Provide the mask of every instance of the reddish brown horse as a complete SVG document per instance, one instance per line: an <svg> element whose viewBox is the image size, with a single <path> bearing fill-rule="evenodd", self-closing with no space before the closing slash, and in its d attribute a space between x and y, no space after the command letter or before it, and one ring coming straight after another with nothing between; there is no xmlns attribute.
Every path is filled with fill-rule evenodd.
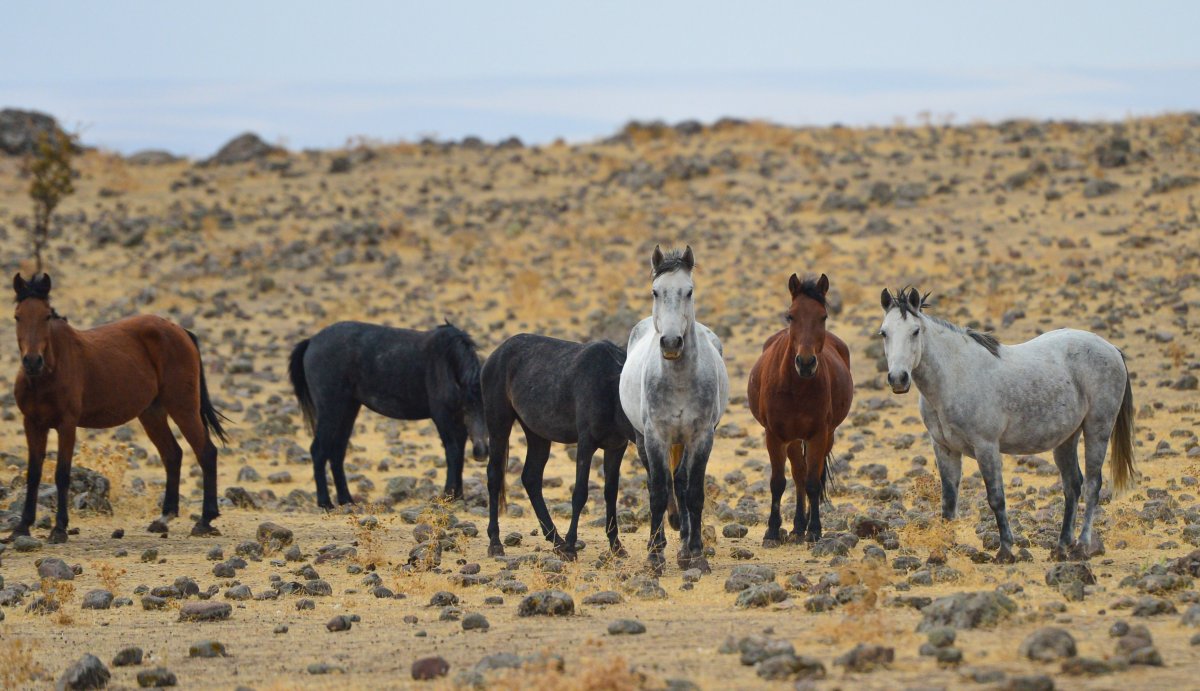
<svg viewBox="0 0 1200 691"><path fill-rule="evenodd" d="M787 315L788 328L770 336L750 374L748 388L749 407L755 418L765 429L765 440L771 463L771 512L763 542L764 548L778 546L781 540L780 502L786 485L784 463L789 459L796 490L796 512L790 541L817 541L821 535L819 507L825 496L829 459L836 429L849 413L853 394L848 348L842 340L826 329L826 296L830 281L823 273L819 279L802 281L794 274L788 279L792 303ZM805 511L805 494L809 511Z"/></svg>
<svg viewBox="0 0 1200 691"><path fill-rule="evenodd" d="M14 278L16 330L22 361L15 385L15 399L23 415L29 454L26 497L20 522L12 535L28 535L34 519L49 429L57 430L58 450L56 473L57 517L49 542L59 543L67 541L69 480L77 428L110 428L138 418L157 449L168 474L161 518L150 524L149 531L166 533L168 518L178 515L182 451L167 422L173 419L199 460L203 475L203 504L201 516L192 531L192 535L218 535L210 522L218 516L216 464L218 455L209 433L225 440L220 417L209 400L196 336L177 325L155 316L136 316L84 331L75 330L49 304L51 280L45 273L27 282L18 273Z"/></svg>

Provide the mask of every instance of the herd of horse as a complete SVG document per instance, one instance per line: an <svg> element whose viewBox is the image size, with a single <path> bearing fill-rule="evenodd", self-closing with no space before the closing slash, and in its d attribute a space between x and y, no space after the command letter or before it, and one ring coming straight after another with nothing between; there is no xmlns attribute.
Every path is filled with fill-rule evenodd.
<svg viewBox="0 0 1200 691"><path fill-rule="evenodd" d="M289 363L289 378L313 439L310 449L319 507L333 509L325 469L331 470L338 504L353 503L344 472L344 457L361 407L397 419L433 419L446 454L445 495L461 498L467 440L477 461L487 460L489 555L504 555L498 517L505 512L509 435L519 423L528 445L520 478L544 536L564 558L576 558L593 457L603 450L606 537L613 554L626 555L618 534L616 508L621 462L631 441L648 478L650 510L649 567L659 573L665 568L666 520L679 534L678 566L710 571L701 531L707 466L716 429L730 399L730 385L719 337L696 319L693 249L663 251L656 246L651 259L652 314L633 326L625 348L606 341L580 343L531 334L512 336L483 361L469 335L449 323L426 332L352 322L335 323L294 347ZM1101 489L1101 469L1111 442L1113 488L1123 490L1133 482L1133 404L1129 373L1121 351L1095 334L1069 329L1051 331L1020 345L1004 346L987 334L951 324L926 312L925 295L909 288L881 293L883 343L892 391L902 395L915 383L941 478L943 518L955 517L964 454L977 460L1000 535L996 562L1014 561L1001 472L1001 454L1032 454L1053 450L1066 501L1055 559L1085 559L1104 550L1092 527ZM81 332L50 306L51 277L43 273L28 280L14 276L16 331L22 361L14 389L28 445L27 495L13 536L28 535L34 520L49 429L57 431L57 513L49 541L66 542L68 491L76 428L110 428L138 418L168 471L162 514L148 529L162 533L179 511L181 450L167 422L173 420L201 463L204 505L192 535L219 535L212 522L218 515L215 437L224 441L223 417L210 402L196 336L177 325L155 316L135 316ZM791 274L786 327L768 338L746 384L750 412L762 426L771 468L771 507L763 546L821 539L820 507L825 498L835 433L850 411L854 390L847 344L826 328L829 278L804 279ZM571 526L561 536L542 497L542 479L552 443L576 444ZM788 463L796 488L796 510L790 534L782 528L781 505ZM1086 503L1078 539L1074 528L1080 495ZM1083 474L1076 449L1081 436L1086 448Z"/></svg>

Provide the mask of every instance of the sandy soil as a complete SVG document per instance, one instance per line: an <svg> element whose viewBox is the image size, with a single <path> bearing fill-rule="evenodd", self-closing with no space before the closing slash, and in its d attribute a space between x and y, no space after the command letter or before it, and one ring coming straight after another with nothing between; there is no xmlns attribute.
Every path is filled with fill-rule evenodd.
<svg viewBox="0 0 1200 691"><path fill-rule="evenodd" d="M220 538L188 538L186 514L166 539L146 532L165 475L139 427L81 432L77 463L110 477L114 516L74 512L70 543L0 556L3 584L39 586L35 559L57 557L82 568L56 615L26 612L32 592L0 622L0 676L7 686L47 686L85 652L106 662L114 685L137 686L136 672L164 665L188 688L409 687L413 660L439 654L450 664L449 686L490 653L561 655L564 672L543 665L486 674L488 684L517 687L660 688L683 679L708 689L772 685L719 649L726 638L766 633L823 662L828 674L816 688L959 687L994 669L1007 678L1048 673L1059 688L1189 687L1200 656L1180 615L1200 597L1189 579L1161 594L1179 613L1135 618L1126 607L1144 594L1132 581L1193 549L1197 521L1197 327L1200 304L1196 185L1159 190L1165 178L1185 182L1200 163L1200 121L1170 116L1111 125L1017 122L994 126L798 130L735 122L688 135L666 128L630 128L609 143L521 148L403 145L298 154L228 167L132 166L116 156L89 152L50 253L56 308L80 328L143 311L182 320L200 336L213 397L233 420L232 441L220 456L220 488L243 487L260 500L261 510L223 506ZM623 336L649 308L648 261L653 244L694 246L699 317L723 335L734 395L708 468L716 484L704 521L714 529L714 572L688 589L673 561L659 582L667 597L605 606L583 604L587 594L621 588L642 564L646 535L644 473L627 454L621 499L630 516L627 562L603 565L598 491L587 506L581 560L558 570L513 474L509 499L525 513L504 519L501 531L524 534L509 557L533 557L513 573L531 591L557 586L574 596L574 616L519 618L520 595L455 579L464 563L495 579L506 564L486 557L483 466L468 462L468 500L448 510L478 528L478 538L451 529L452 547L434 570L408 567L415 518L446 520L426 499L443 482L444 464L432 424L361 415L347 465L363 504L354 513L322 514L313 505L307 434L286 381L286 357L293 343L334 321L353 318L426 329L447 317L474 335L485 355L506 337L526 330L574 339ZM1099 525L1109 552L1090 563L1098 582L1077 602L1044 583L1050 557L1042 541L1057 532L1063 496L1044 464L1005 458L1007 496L1018 534L1031 539L1032 561L1009 566L973 562L962 547L984 548L976 529L995 530L973 462L967 458L960 516L949 531L939 527L935 468L913 394L899 398L883 388L875 357L879 289L910 284L932 292L936 314L1014 343L1065 325L1094 330L1126 351L1135 379L1139 489L1104 504ZM827 535L843 531L867 514L888 522L899 541L882 567L864 562L864 538L844 558L815 557L808 547L760 548L769 500L761 431L745 407L744 382L765 338L780 327L792 271L828 273L841 306L829 324L851 347L857 399L835 447L841 470L825 513ZM996 627L959 631L963 663L946 667L920 654L919 610L890 606L890 598L992 590L1003 586L1020 610ZM166 610L143 611L136 589L190 576L218 602L235 582L268 592L274 574L289 582L309 563L333 589L300 612L298 594L236 602L228 622L180 623L173 600ZM1164 663L1093 677L1063 675L1059 663L1033 663L1017 654L1022 639L1044 625L1066 628L1084 657L1113 658L1115 621L1147 625ZM215 546L231 557L264 520L293 530L303 561L272 552L229 578L216 577L206 553ZM770 565L779 584L800 573L811 585L766 608L739 609L723 585L736 564ZM10 273L28 252L17 219L29 210L16 160L0 160L0 245ZM7 508L23 488L25 447L16 406L8 395L0 403L0 504ZM805 610L823 577L839 573L843 590L859 572L870 597L819 614ZM932 551L947 554L950 581L915 586L890 564L904 554L926 561ZM848 673L833 660L861 641L895 648L891 669ZM568 501L574 470L566 449L556 445L547 470L551 506ZM491 629L469 632L429 602L439 590L456 594L462 614L483 613ZM132 607L81 610L83 594L97 587L134 600ZM1118 136L1131 142L1127 164L1104 168L1096 151ZM199 470L187 455L183 513L199 511ZM0 390L10 388L19 357L10 329L0 372ZM226 645L228 658L190 659L188 646L210 638ZM419 496L391 502L388 480L416 477ZM112 667L113 655L132 644L147 652L141 667ZM607 624L627 617L645 623L645 635L609 636ZM324 545L355 546L350 557L313 564ZM372 571L401 598L379 599L363 579ZM324 625L337 614L360 615L350 631L330 633ZM721 529L736 520L750 524L745 538L725 538ZM328 173L335 156L351 158L350 173ZM341 673L310 675L312 663L334 664ZM524 458L520 434L513 433L512 455ZM261 479L238 479L247 466Z"/></svg>

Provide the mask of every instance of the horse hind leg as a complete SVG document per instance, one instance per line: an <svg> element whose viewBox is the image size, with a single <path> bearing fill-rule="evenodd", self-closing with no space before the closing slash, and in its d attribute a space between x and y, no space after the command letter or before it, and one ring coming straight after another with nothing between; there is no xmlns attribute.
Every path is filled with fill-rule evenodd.
<svg viewBox="0 0 1200 691"><path fill-rule="evenodd" d="M540 528L546 540L558 547L565 543L559 535L547 508L543 494L543 486L544 470L549 458L551 443L548 439L542 438L526 428L527 450L526 460L522 473L522 483L539 523Z"/></svg>
<svg viewBox="0 0 1200 691"><path fill-rule="evenodd" d="M201 516L191 531L191 536L219 536L220 532L210 523L220 515L217 502L217 464L218 452L209 435L202 418L198 406L173 406L169 405L165 406L169 415L179 428L182 434L196 456L202 471L203 497Z"/></svg>
<svg viewBox="0 0 1200 691"><path fill-rule="evenodd" d="M627 556L627 552L620 541L617 520L617 499L621 466L627 444L613 448L605 449L604 456L604 491L606 510L605 530L613 556L622 557Z"/></svg>
<svg viewBox="0 0 1200 691"><path fill-rule="evenodd" d="M1053 455L1061 477L1065 499L1063 520L1058 543L1050 556L1059 561L1069 559L1074 543L1074 527L1083 480L1079 467L1077 448L1080 434L1076 433L1067 440L1054 449Z"/></svg>
<svg viewBox="0 0 1200 691"><path fill-rule="evenodd" d="M1082 529L1071 556L1077 559L1084 559L1104 553L1104 548L1099 536L1093 533L1093 523L1098 505L1102 481L1102 469L1111 435L1111 428L1103 425L1092 425L1085 423L1083 434L1085 453L1084 471L1085 475L1084 489L1085 507Z"/></svg>
<svg viewBox="0 0 1200 691"><path fill-rule="evenodd" d="M152 533L167 533L169 520L179 515L179 493L182 457L182 451L170 428L166 411L156 403L141 414L139 419L146 433L158 452L167 474L167 481L162 504L162 515L148 526L148 531Z"/></svg>

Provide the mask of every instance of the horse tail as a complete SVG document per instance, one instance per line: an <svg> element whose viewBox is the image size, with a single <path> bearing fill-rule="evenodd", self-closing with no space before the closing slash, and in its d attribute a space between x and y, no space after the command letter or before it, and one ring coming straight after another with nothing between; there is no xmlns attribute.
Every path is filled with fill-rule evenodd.
<svg viewBox="0 0 1200 691"><path fill-rule="evenodd" d="M228 418L216 410L211 400L208 389L198 339L194 333L185 329L197 352L199 371L200 399L200 412L204 425L210 436L215 436L224 444L228 442L228 437L222 425L222 421L229 422Z"/></svg>
<svg viewBox="0 0 1200 691"><path fill-rule="evenodd" d="M296 345L291 354L289 360L288 373L307 428L312 433L315 429L315 405L308 384L304 368L304 357L310 344L311 339L305 339Z"/></svg>
<svg viewBox="0 0 1200 691"><path fill-rule="evenodd" d="M834 459L832 451L825 456L820 479L820 502L823 504L829 504L830 502L828 491L828 487L829 483L832 478L832 466Z"/></svg>
<svg viewBox="0 0 1200 691"><path fill-rule="evenodd" d="M1134 413L1131 383L1127 369L1124 395L1111 437L1112 473L1112 482L1114 489L1119 492L1133 487L1135 483L1133 443L1134 439Z"/></svg>

